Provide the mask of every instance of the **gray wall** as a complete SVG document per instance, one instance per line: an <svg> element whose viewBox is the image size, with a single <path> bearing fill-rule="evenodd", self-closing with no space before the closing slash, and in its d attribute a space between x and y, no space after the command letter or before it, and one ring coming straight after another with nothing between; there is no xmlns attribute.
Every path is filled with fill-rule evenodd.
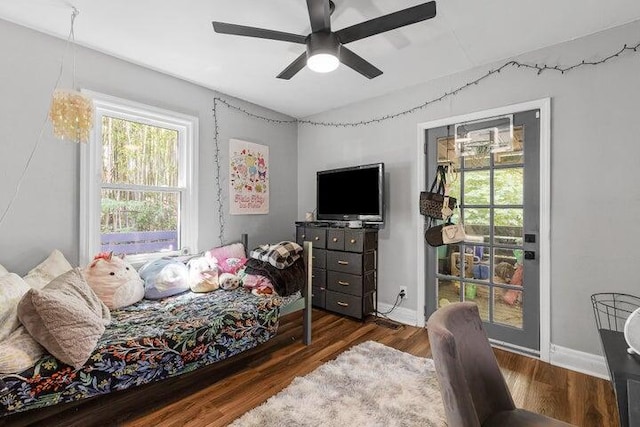
<svg viewBox="0 0 640 427"><path fill-rule="evenodd" d="M380 234L379 269L380 301L392 304L401 284L409 287L409 298L402 306L415 310L417 285L415 277L418 192L416 163L418 123L548 97L552 97L551 184L551 340L554 344L589 353L601 353L589 297L594 292L621 291L640 295L637 242L640 238L640 176L638 172L640 153L640 77L640 54L626 54L612 62L595 68L583 68L564 75L547 73L538 76L535 72L511 68L449 99L413 114L365 127L345 128L326 128L303 125L299 126L299 182L298 219L315 207L315 171L329 168L381 161L385 162L389 182L387 227ZM400 111L438 97L445 92L480 76L490 68L483 67L312 117L322 121L359 121ZM622 27L517 57L525 62L567 65L583 60L596 60L628 44L637 44L640 21Z"/></svg>
<svg viewBox="0 0 640 427"><path fill-rule="evenodd" d="M42 139L11 210L0 225L0 264L17 273L24 273L43 259L55 248L60 249L73 265L78 262L79 162L79 145L55 139L47 121ZM0 73L0 210L4 212L46 117L65 45L65 41L0 20L0 51L2 55ZM204 250L218 244L218 222L214 180L214 124L212 112L214 92L186 82L88 49L77 48L77 81L79 87L199 117L200 150L199 155L199 231L199 249ZM241 232L250 233L250 245L293 238L297 203L297 128L292 125L273 126L220 106L219 124L223 163L222 171L225 200L228 193L228 139L236 138L270 146L271 180L270 214L229 216L227 203L225 210L227 240L236 240ZM280 119L289 117L233 99L237 104L263 115ZM71 85L72 59L68 56L62 86L68 89Z"/></svg>

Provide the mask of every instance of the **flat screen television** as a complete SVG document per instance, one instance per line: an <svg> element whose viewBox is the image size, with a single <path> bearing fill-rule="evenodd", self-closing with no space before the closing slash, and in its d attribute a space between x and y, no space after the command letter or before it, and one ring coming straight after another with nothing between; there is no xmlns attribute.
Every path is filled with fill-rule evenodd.
<svg viewBox="0 0 640 427"><path fill-rule="evenodd" d="M343 221L360 220L364 223L384 223L384 206L385 202L384 187L384 163L372 164L348 167L317 172L317 220L322 221Z"/></svg>

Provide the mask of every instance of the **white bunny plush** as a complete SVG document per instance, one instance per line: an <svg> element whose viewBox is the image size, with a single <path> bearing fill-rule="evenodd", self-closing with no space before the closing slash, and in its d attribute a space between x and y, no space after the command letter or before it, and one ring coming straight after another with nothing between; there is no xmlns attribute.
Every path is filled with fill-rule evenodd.
<svg viewBox="0 0 640 427"><path fill-rule="evenodd" d="M187 267L189 271L189 285L192 292L209 292L219 288L219 284L218 267L216 258L206 253L204 256L193 258L187 262Z"/></svg>

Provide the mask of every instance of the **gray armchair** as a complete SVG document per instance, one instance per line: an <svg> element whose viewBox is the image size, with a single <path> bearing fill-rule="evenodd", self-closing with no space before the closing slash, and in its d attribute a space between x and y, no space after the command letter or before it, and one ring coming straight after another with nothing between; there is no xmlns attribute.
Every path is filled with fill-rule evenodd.
<svg viewBox="0 0 640 427"><path fill-rule="evenodd" d="M427 323L428 334L449 427L512 426L540 427L544 426L561 427L571 425L551 418L515 407L511 394L500 370L482 325L477 305L469 302L452 303L441 308L432 314Z"/></svg>

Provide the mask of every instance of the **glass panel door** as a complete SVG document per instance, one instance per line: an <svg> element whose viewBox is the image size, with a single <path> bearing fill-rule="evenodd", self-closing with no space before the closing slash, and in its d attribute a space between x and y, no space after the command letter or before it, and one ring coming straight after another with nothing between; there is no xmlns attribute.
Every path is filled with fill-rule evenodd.
<svg viewBox="0 0 640 427"><path fill-rule="evenodd" d="M530 350L535 354L539 349L539 279L537 253L539 222L539 114L537 110L513 114L513 133L504 127L501 120L488 119L472 125L475 135L490 135L501 140L512 139L508 147L493 151L479 139L479 145L468 151L456 146L456 125L427 130L427 162L426 181L429 185L435 174L436 165L442 165L455 172L449 175L449 194L458 200L459 208L453 218L453 222L463 221L467 237L463 243L432 248L427 245L427 316L439 307L457 301L472 301L477 303L489 337L505 344Z"/></svg>

